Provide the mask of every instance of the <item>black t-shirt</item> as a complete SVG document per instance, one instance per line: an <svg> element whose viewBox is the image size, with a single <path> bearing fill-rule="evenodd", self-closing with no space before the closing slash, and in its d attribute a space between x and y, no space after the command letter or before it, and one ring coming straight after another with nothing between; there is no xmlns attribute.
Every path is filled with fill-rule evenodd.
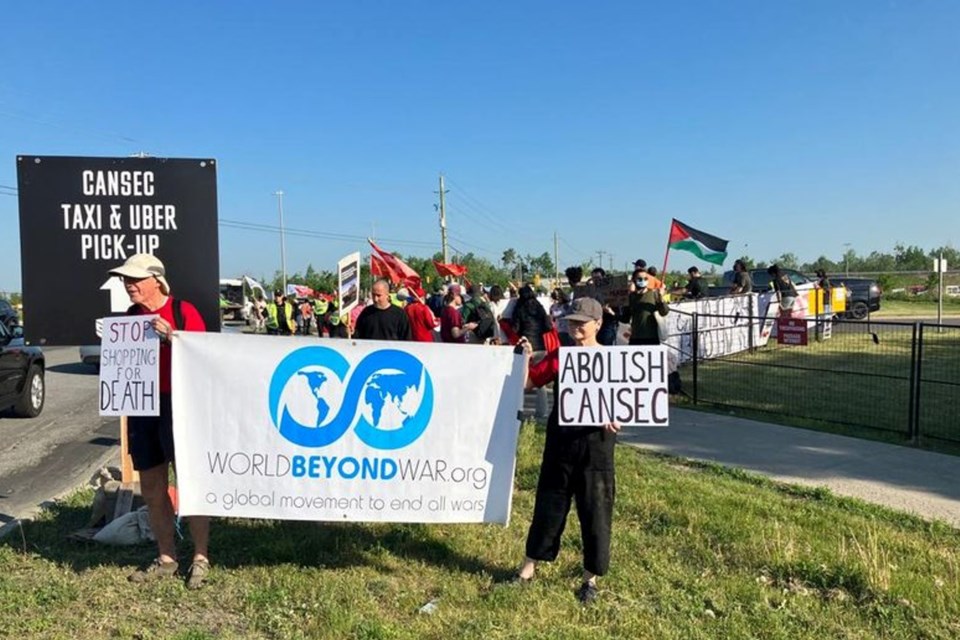
<svg viewBox="0 0 960 640"><path fill-rule="evenodd" d="M411 340L411 331L408 319L405 312L401 308L391 304L387 309L380 309L373 305L366 306L358 316L354 336L359 339L386 340Z"/></svg>
<svg viewBox="0 0 960 640"><path fill-rule="evenodd" d="M702 298L705 294L701 278L697 277L695 278L691 278L686 288L686 297L696 299Z"/></svg>

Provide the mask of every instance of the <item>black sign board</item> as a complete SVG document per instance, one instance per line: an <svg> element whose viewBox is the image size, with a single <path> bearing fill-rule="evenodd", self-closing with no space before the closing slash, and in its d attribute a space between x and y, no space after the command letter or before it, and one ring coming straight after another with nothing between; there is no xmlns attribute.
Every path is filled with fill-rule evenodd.
<svg viewBox="0 0 960 640"><path fill-rule="evenodd" d="M192 302L199 310L209 331L219 331L218 281L219 273L216 162L208 159L105 158L17 156L25 338L31 343L45 345L74 345L99 344L96 319L124 312L131 305L118 278L108 276L107 271L122 264L130 255L150 252L163 261L173 296Z"/></svg>

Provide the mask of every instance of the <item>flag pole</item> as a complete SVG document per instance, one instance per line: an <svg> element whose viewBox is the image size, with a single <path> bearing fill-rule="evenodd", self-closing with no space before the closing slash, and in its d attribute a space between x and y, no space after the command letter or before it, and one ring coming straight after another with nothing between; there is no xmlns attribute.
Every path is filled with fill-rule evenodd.
<svg viewBox="0 0 960 640"><path fill-rule="evenodd" d="M672 219L671 222L670 232L668 234L668 241L666 245L665 257L664 258L663 267L660 276L660 280L664 282L664 286L666 286L666 279L668 259L670 248L670 238L675 220L676 219Z"/></svg>

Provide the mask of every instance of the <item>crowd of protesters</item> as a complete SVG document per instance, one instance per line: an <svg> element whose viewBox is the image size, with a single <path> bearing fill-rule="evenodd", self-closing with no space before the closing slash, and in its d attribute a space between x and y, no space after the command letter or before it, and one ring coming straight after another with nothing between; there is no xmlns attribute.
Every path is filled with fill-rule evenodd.
<svg viewBox="0 0 960 640"><path fill-rule="evenodd" d="M546 420L547 432L532 521L528 533L524 558L511 582L524 584L534 579L537 563L555 560L571 503L576 501L582 536L583 574L577 598L586 605L598 597L596 582L609 568L615 486L613 450L620 424L559 428L556 401L548 408L548 386L557 394L559 346L599 347L625 341L632 345L658 345L670 299L697 299L707 294L698 269L690 267L688 284L667 290L656 269L637 259L624 291L613 291L610 278L602 268L594 268L586 279L580 266L565 270L569 288L555 287L547 300L530 284L485 287L481 284L443 283L430 296L419 286L396 287L384 278L371 284L368 297L344 313L333 297L321 294L312 299L288 296L278 289L268 301L259 295L253 302L250 319L255 332L288 336L297 335L333 339L434 342L461 344L515 345L527 360L526 388L537 392L535 417ZM131 575L131 580L141 582L177 573L173 533L164 523L172 519L166 493L166 479L173 456L167 417L144 422L143 432L158 430L157 443L148 443L145 434L133 431L134 462L145 482L144 490L158 542L158 556L148 567ZM162 263L131 261L110 272L123 278L137 313L161 311L156 330L168 341L173 330L204 330L193 319L180 327L174 318ZM188 574L188 586L200 587L209 569L207 554L209 519L191 519L196 552ZM771 273L780 305L790 305L797 292L788 278L772 266ZM753 288L745 264L736 261L733 293L748 293ZM199 318L192 306L184 302L192 317ZM622 323L629 326L620 336Z"/></svg>

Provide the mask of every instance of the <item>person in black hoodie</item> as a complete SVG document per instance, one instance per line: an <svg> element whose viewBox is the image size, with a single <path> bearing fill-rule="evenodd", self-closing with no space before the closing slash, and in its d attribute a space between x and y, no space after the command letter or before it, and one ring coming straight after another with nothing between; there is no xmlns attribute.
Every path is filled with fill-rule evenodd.
<svg viewBox="0 0 960 640"><path fill-rule="evenodd" d="M543 335L552 329L552 323L549 316L544 308L537 299L535 292L529 285L525 285L519 290L518 299L511 320L513 331L522 339L526 339L532 351L532 362L539 362L546 354L546 350ZM546 388L537 388L536 393L536 406L534 418L539 419L546 419L548 412L548 397Z"/></svg>

